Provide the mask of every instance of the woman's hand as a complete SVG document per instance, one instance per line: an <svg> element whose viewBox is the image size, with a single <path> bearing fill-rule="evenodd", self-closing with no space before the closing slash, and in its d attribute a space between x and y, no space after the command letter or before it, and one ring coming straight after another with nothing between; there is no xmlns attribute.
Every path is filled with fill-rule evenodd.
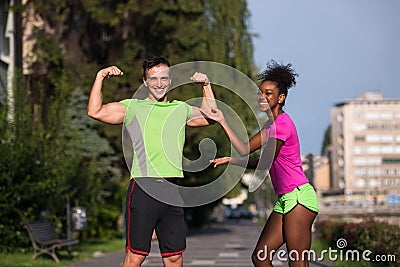
<svg viewBox="0 0 400 267"><path fill-rule="evenodd" d="M222 111L217 108L213 107L212 106L210 110L200 109L200 111L208 117L208 118L213 120L219 123L225 122L225 119L223 114Z"/></svg>
<svg viewBox="0 0 400 267"><path fill-rule="evenodd" d="M209 161L214 164L214 168L220 165L227 164L229 164L231 162L232 158L230 157L223 157L221 158L217 158Z"/></svg>

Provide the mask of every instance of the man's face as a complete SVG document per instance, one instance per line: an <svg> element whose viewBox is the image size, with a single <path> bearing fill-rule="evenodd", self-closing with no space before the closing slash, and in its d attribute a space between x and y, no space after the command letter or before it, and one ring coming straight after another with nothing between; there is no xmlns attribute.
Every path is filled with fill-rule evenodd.
<svg viewBox="0 0 400 267"><path fill-rule="evenodd" d="M149 98L154 101L158 102L162 102L166 101L166 94L169 88L171 81L171 79L169 71L169 67L166 65L158 65L147 70L147 78L143 81L148 88L149 92Z"/></svg>

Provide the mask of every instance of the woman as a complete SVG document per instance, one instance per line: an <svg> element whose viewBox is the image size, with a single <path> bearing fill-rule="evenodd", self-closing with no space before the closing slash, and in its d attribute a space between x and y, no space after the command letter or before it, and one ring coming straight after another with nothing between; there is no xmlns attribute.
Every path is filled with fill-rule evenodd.
<svg viewBox="0 0 400 267"><path fill-rule="evenodd" d="M289 115L285 113L283 109L289 88L295 85L297 75L290 64L284 66L273 61L267 64L267 69L260 74L261 83L258 98L260 110L267 113L273 120L268 120L263 129L256 134L246 143L239 138L229 126L220 110L214 108L208 115L219 123L234 146L241 156L247 155L266 145L265 151L272 152L275 148L275 154L270 160L261 158L247 161L229 157L217 158L211 161L215 167L222 164L232 164L248 168L270 167L270 175L275 192L278 196L278 200L262 231L252 255L253 266L271 266L273 254L282 244L286 244L290 266L308 266L308 254L311 244L311 230L312 224L318 212L318 203L315 191L309 182L303 171L298 136L295 126Z"/></svg>

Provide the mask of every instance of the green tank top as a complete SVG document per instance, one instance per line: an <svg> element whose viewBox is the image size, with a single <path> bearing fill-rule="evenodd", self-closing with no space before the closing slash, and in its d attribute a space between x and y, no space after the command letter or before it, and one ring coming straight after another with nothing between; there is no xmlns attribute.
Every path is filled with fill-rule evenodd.
<svg viewBox="0 0 400 267"><path fill-rule="evenodd" d="M134 99L128 99L120 101L126 108L126 114L124 122L124 131L129 137L133 147L133 155L131 171L131 178L144 177L161 177L165 178L176 177L183 177L182 164L183 148L185 140L185 126L192 113L192 107L184 102L180 101L164 102L155 102L149 99L142 100ZM125 145L127 140L123 140Z"/></svg>

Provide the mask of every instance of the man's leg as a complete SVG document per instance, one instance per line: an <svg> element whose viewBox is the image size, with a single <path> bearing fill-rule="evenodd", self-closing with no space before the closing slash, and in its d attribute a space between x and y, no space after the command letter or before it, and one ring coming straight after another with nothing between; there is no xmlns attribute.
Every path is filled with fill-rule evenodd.
<svg viewBox="0 0 400 267"><path fill-rule="evenodd" d="M148 196L136 183L134 179L130 184L127 194L126 225L126 254L124 260L123 267L141 266L141 265L150 251L151 245L151 237L158 218L162 211L162 207L160 207L159 202Z"/></svg>
<svg viewBox="0 0 400 267"><path fill-rule="evenodd" d="M183 263L183 259L182 254L186 247L186 224L184 218L184 212L182 207L177 207L164 204L165 208L164 213L156 227L156 231L158 239L160 251L163 258L163 262L165 267L181 267Z"/></svg>
<svg viewBox="0 0 400 267"><path fill-rule="evenodd" d="M163 262L165 267L182 267L183 265L183 259L182 254L178 254L180 255L176 255L167 257L163 257Z"/></svg>
<svg viewBox="0 0 400 267"><path fill-rule="evenodd" d="M144 261L146 257L142 255L132 253L132 252L128 250L126 253L122 267L140 267L141 265Z"/></svg>

